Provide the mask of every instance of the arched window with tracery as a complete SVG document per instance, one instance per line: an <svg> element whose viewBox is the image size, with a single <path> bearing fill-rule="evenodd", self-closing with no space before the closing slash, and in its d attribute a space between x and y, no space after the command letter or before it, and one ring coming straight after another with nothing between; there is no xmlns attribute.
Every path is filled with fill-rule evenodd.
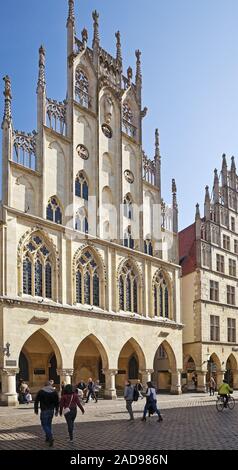
<svg viewBox="0 0 238 470"><path fill-rule="evenodd" d="M100 306L100 267L91 251L85 250L78 259L76 265L76 301L77 303L93 305Z"/></svg>
<svg viewBox="0 0 238 470"><path fill-rule="evenodd" d="M22 275L22 289L24 294L42 297L52 299L52 282L53 262L53 258L50 250L44 240L39 234L34 234L24 247L23 252Z"/></svg>
<svg viewBox="0 0 238 470"><path fill-rule="evenodd" d="M62 212L58 199L54 196L49 199L46 211L46 216L47 220L50 220L56 223L61 224L62 224Z"/></svg>
<svg viewBox="0 0 238 470"><path fill-rule="evenodd" d="M79 68L76 69L75 78L75 99L80 105L84 107L89 108L91 104L90 102L89 91L89 81L87 76L83 70Z"/></svg>
<svg viewBox="0 0 238 470"><path fill-rule="evenodd" d="M124 206L124 216L128 218L129 219L133 219L133 202L132 198L130 194L127 194L125 197L123 202Z"/></svg>
<svg viewBox="0 0 238 470"><path fill-rule="evenodd" d="M154 281L153 289L154 305L154 315L166 318L170 317L169 293L169 287L168 282L165 277L163 273L161 271L156 274Z"/></svg>
<svg viewBox="0 0 238 470"><path fill-rule="evenodd" d="M132 237L131 228L132 227L128 226L124 233L124 246L125 246L129 248L134 249L134 239Z"/></svg>
<svg viewBox="0 0 238 470"><path fill-rule="evenodd" d="M150 255L153 256L153 247L152 240L148 238L147 237L144 241L144 251L145 253Z"/></svg>
<svg viewBox="0 0 238 470"><path fill-rule="evenodd" d="M119 276L119 309L124 311L128 311L138 313L139 307L139 283L138 274L134 266L128 261L122 266Z"/></svg>
<svg viewBox="0 0 238 470"><path fill-rule="evenodd" d="M76 177L75 182L75 195L87 201L88 201L88 182L84 172L79 172Z"/></svg>
<svg viewBox="0 0 238 470"><path fill-rule="evenodd" d="M123 104L122 111L122 131L131 137L133 137L134 138L136 134L136 128L133 124L133 114L130 106L127 102Z"/></svg>
<svg viewBox="0 0 238 470"><path fill-rule="evenodd" d="M77 211L75 218L75 229L82 232L87 234L88 232L88 218L86 209L83 207Z"/></svg>

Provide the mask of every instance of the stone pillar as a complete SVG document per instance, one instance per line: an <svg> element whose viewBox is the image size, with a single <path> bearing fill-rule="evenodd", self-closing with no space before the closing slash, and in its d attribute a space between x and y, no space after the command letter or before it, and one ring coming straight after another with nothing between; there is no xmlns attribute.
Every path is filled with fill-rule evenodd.
<svg viewBox="0 0 238 470"><path fill-rule="evenodd" d="M197 387L196 391L205 393L207 391L206 382L206 377L207 371L197 371Z"/></svg>
<svg viewBox="0 0 238 470"><path fill-rule="evenodd" d="M118 370L112 369L106 369L102 371L105 376L105 392L104 397L108 399L116 399L117 397L115 383L115 377L118 372Z"/></svg>
<svg viewBox="0 0 238 470"><path fill-rule="evenodd" d="M238 371L234 369L232 369L233 381L233 388L234 390L238 390Z"/></svg>
<svg viewBox="0 0 238 470"><path fill-rule="evenodd" d="M16 374L20 373L19 372L19 369L8 369L4 368L1 372L2 372L2 389L1 400L3 405L10 406L14 406L18 404L18 398L16 390Z"/></svg>
<svg viewBox="0 0 238 470"><path fill-rule="evenodd" d="M225 370L219 370L219 371L217 370L216 374L217 388L221 385L224 379Z"/></svg>
<svg viewBox="0 0 238 470"><path fill-rule="evenodd" d="M73 374L74 370L72 369L57 369L57 374L60 375L60 383L62 383L64 381L66 385L69 384L71 384L71 378Z"/></svg>
<svg viewBox="0 0 238 470"><path fill-rule="evenodd" d="M139 370L139 372L142 376L142 381L141 381L144 388L144 390L147 386L147 382L150 381L151 381L151 374L153 373L153 369L142 369L144 370Z"/></svg>
<svg viewBox="0 0 238 470"><path fill-rule="evenodd" d="M181 388L181 371L182 370L178 369L174 372L171 372L171 386L170 393L173 394L180 394L182 393Z"/></svg>

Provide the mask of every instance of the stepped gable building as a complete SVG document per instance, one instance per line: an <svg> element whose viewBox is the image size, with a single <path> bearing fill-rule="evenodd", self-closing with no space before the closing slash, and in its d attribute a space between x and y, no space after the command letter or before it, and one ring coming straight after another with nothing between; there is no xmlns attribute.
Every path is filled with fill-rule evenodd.
<svg viewBox="0 0 238 470"><path fill-rule="evenodd" d="M80 39L75 36L75 19L74 0L69 0L67 24L67 91L65 101L61 102L48 98L45 74L46 53L42 45L39 50L39 65L37 89L37 130L30 133L15 130L11 108L12 100L11 79L6 75L4 92L5 106L2 124L3 142L2 156L3 174L3 192L0 210L0 360L2 388L0 401L12 406L17 402L16 383L21 377L27 381L33 394L48 379L53 379L57 387L62 380L75 384L81 379L87 381L89 377L100 380L105 397L113 398L123 389L125 379L141 379L144 383L152 377L158 388L180 393L180 372L182 368L182 326L180 314L180 269L178 262L177 206L175 181L172 182L172 204L168 210L161 197L161 160L159 148L159 133L155 130L155 155L152 161L142 152L142 122L147 110L142 107L141 52L136 50L136 69L134 81L131 67L123 75L120 33L116 33L115 45L116 55L112 56L101 47L98 12L93 12L93 35L92 48L88 44L88 32L84 27Z"/></svg>
<svg viewBox="0 0 238 470"><path fill-rule="evenodd" d="M200 216L199 204L196 205L195 222L179 233L179 241L180 263L182 267L182 312L184 325L183 336L184 368L187 388L191 387L193 374L197 374L198 386L198 391L204 391L211 375L214 376L218 385L222 382L224 376L234 388L238 389L238 371L237 367L238 359L238 329L238 285L237 281L238 257L238 180L234 158L232 156L230 169L228 169L225 153L223 154L221 173L214 169L214 180L211 195L207 185L205 189L204 218Z"/></svg>

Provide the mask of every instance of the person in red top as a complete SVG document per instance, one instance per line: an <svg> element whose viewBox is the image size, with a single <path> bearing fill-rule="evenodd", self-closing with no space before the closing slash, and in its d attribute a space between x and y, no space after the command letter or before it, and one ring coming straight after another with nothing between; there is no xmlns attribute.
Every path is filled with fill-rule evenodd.
<svg viewBox="0 0 238 470"><path fill-rule="evenodd" d="M85 411L83 407L80 402L78 395L73 390L72 385L68 384L69 385L66 385L64 389L64 393L61 398L60 403L60 415L61 417L63 412L68 426L68 430L69 436L71 443L73 440L73 435L74 423L77 413L77 406L79 407L83 415Z"/></svg>

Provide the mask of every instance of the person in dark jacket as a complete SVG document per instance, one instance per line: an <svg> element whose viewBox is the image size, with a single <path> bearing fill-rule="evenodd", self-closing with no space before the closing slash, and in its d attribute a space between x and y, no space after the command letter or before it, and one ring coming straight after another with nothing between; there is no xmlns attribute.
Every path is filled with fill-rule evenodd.
<svg viewBox="0 0 238 470"><path fill-rule="evenodd" d="M134 420L133 409L132 411L132 406L134 395L134 388L129 380L125 382L124 394L124 398L126 401L126 408L130 416L130 420Z"/></svg>
<svg viewBox="0 0 238 470"><path fill-rule="evenodd" d="M49 380L45 385L37 394L34 405L34 410L35 414L38 414L38 408L40 403L41 414L40 415L41 424L46 436L46 442L49 442L49 446L52 447L54 441L52 431L52 422L54 414L55 409L55 416L59 415L58 414L59 403L59 399L57 391L53 388Z"/></svg>
<svg viewBox="0 0 238 470"><path fill-rule="evenodd" d="M79 397L77 393L73 391L72 385L68 384L67 383L64 390L64 394L61 398L60 403L60 416L62 416L63 411L64 413L65 419L67 423L69 436L71 443L73 440L73 435L74 423L77 413L77 406L79 407L83 415L84 413L84 409L80 402Z"/></svg>

